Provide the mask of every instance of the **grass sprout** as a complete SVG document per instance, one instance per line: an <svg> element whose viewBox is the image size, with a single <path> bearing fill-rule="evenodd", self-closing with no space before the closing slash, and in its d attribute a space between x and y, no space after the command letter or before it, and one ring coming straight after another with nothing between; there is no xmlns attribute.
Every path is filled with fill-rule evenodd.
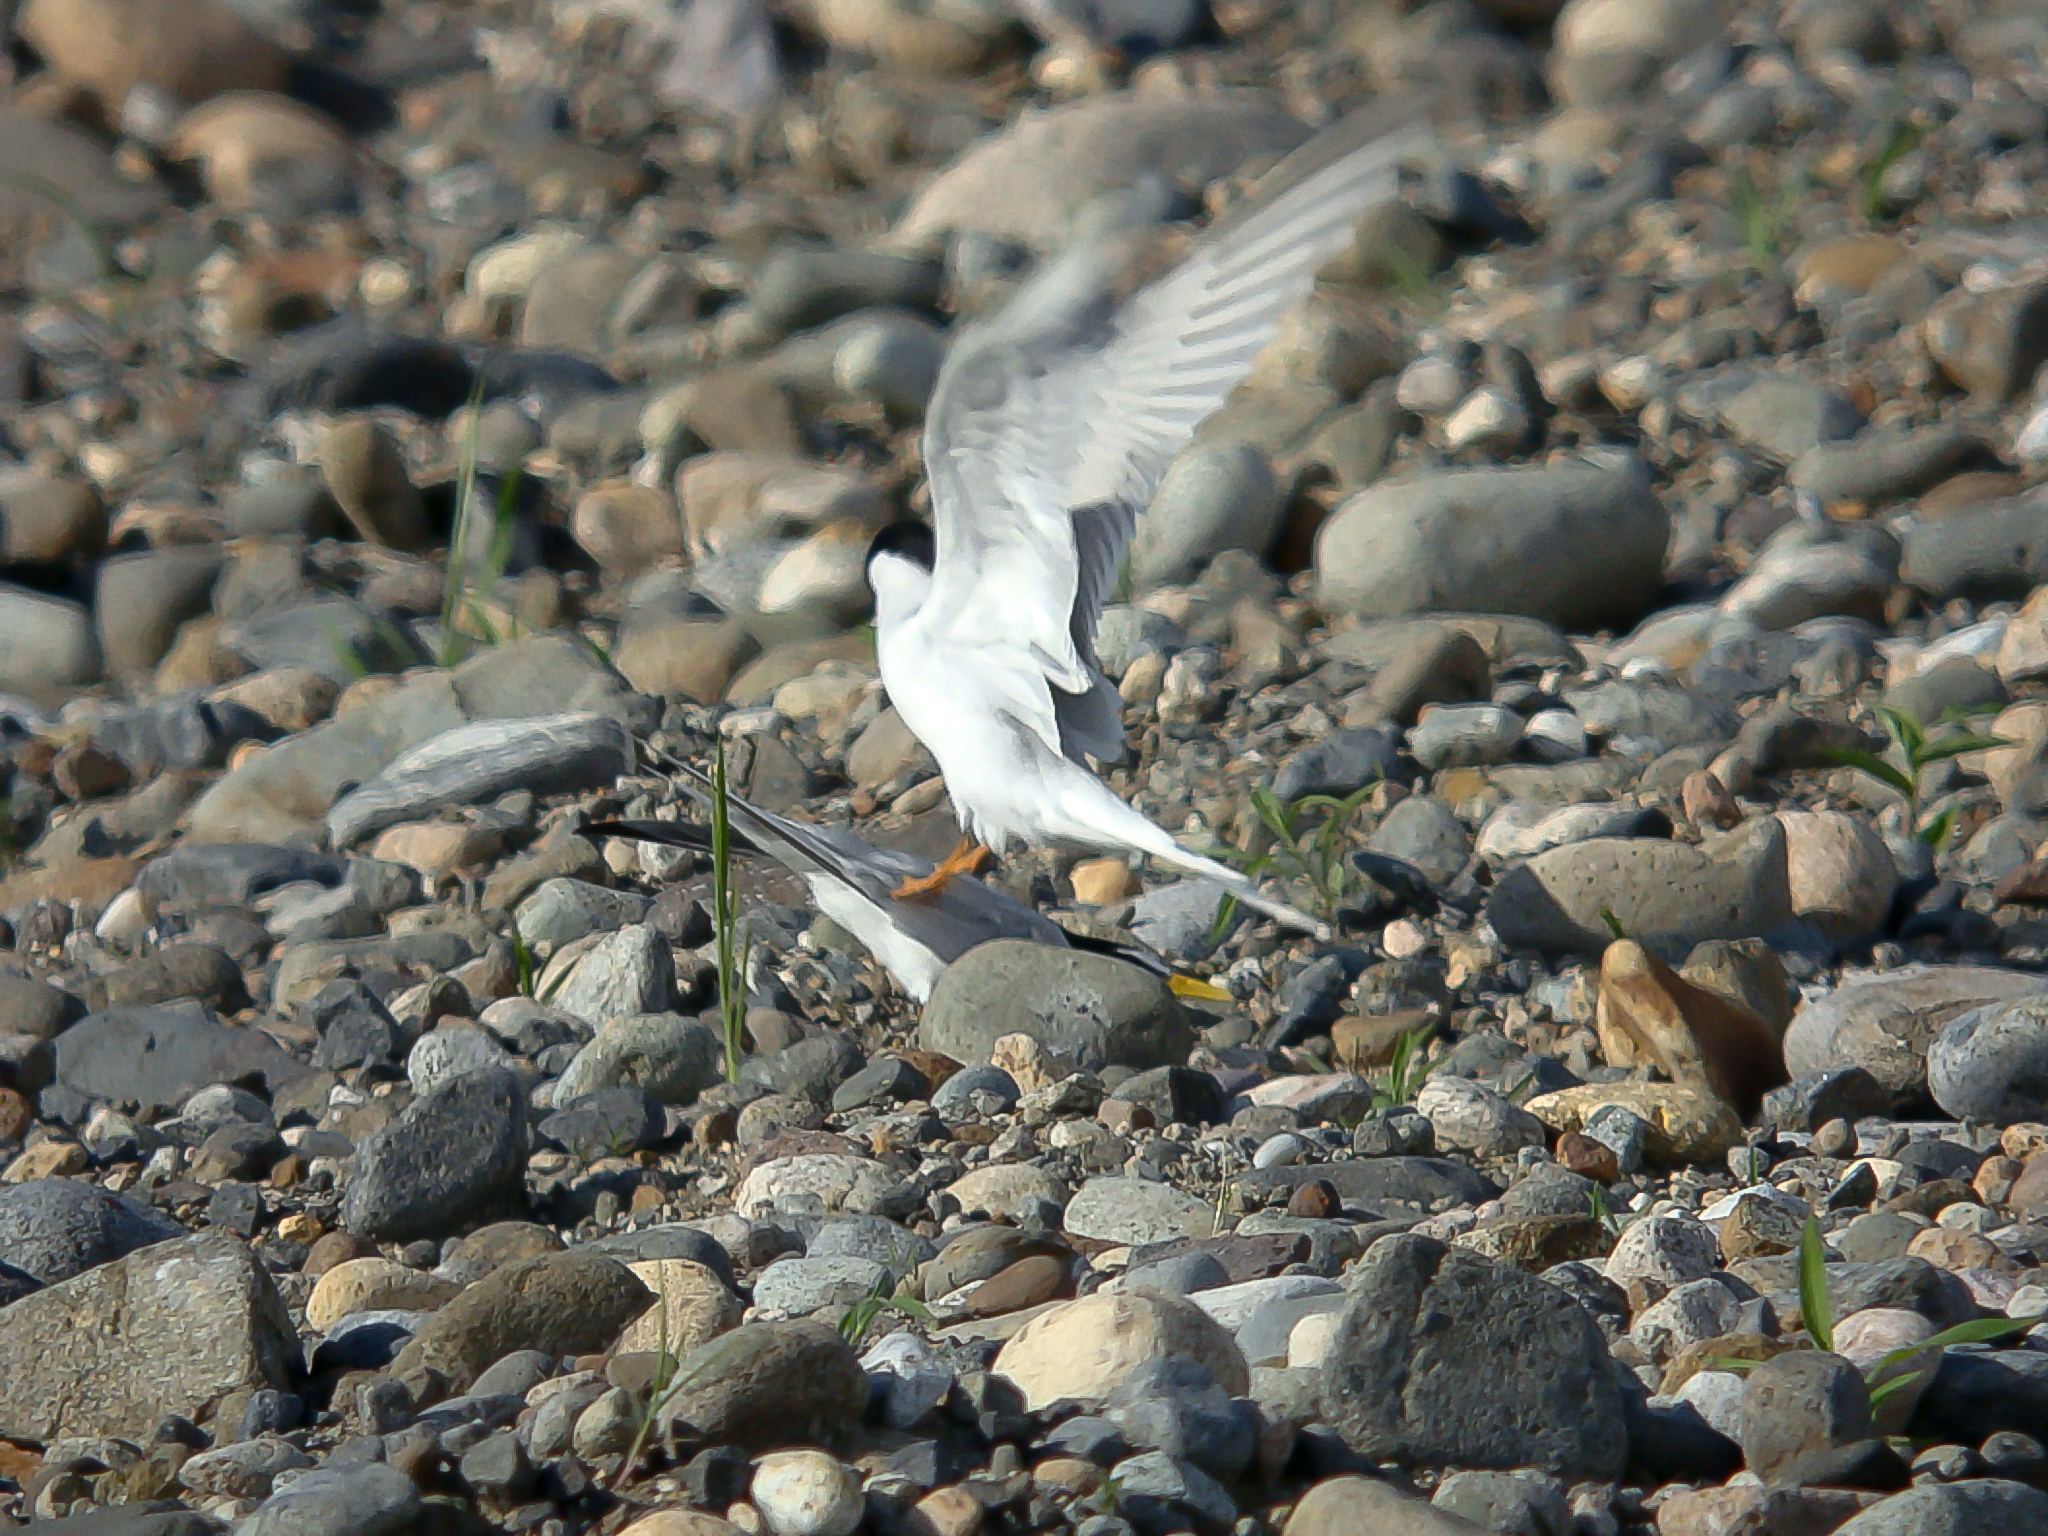
<svg viewBox="0 0 2048 1536"><path fill-rule="evenodd" d="M1964 728L1933 740L1921 724L1895 708L1881 707L1877 711L1897 756L1905 766L1863 748L1836 748L1828 753L1831 760L1862 772L1900 793L1906 801L1908 828L1916 838L1938 852L1945 847L1954 829L1956 814L1953 807L1923 821L1922 810L1925 771L1933 765L1969 753L2014 746L2008 739Z"/></svg>
<svg viewBox="0 0 2048 1536"><path fill-rule="evenodd" d="M516 465L502 473L490 505L492 520L490 538L479 559L472 556L472 523L478 498L481 386L472 394L459 465L455 524L450 539L441 622L441 666L454 667L468 655L472 640L496 646L505 639L490 614L508 566L517 532L517 509L521 472Z"/></svg>
<svg viewBox="0 0 2048 1536"><path fill-rule="evenodd" d="M1782 259L1790 233L1792 215L1802 188L1796 177L1773 189L1766 189L1747 166L1741 166L1729 178L1729 204L1736 217L1749 265L1761 273L1775 268Z"/></svg>
<svg viewBox="0 0 2048 1536"><path fill-rule="evenodd" d="M1421 1054L1437 1028L1433 1021L1405 1032L1396 1041L1388 1067L1373 1088L1373 1109L1381 1109L1411 1104L1435 1065Z"/></svg>
<svg viewBox="0 0 2048 1536"><path fill-rule="evenodd" d="M727 1081L738 1081L743 1055L746 1006L744 974L746 956L737 929L735 898L731 881L732 850L727 758L722 736L714 741L711 805L713 897L713 920L716 943L716 976Z"/></svg>
<svg viewBox="0 0 2048 1536"><path fill-rule="evenodd" d="M889 1273L885 1271L876 1281L868 1294L850 1306L837 1325L838 1336L851 1348L859 1349L877 1318L885 1311L894 1312L931 1326L936 1324L936 1318L920 1300L892 1292Z"/></svg>
<svg viewBox="0 0 2048 1536"><path fill-rule="evenodd" d="M1353 872L1344 857L1347 836L1359 810L1378 786L1376 782L1341 798L1323 794L1306 795L1286 805L1265 785L1251 790L1252 805L1272 841L1266 851L1254 853L1226 847L1215 850L1216 855L1236 863L1248 880L1272 872L1304 882L1311 892L1309 906L1321 919L1332 923L1353 882ZM1225 895L1210 935L1212 945L1228 932L1239 907L1235 896ZM1320 822L1313 821L1311 812L1326 812Z"/></svg>

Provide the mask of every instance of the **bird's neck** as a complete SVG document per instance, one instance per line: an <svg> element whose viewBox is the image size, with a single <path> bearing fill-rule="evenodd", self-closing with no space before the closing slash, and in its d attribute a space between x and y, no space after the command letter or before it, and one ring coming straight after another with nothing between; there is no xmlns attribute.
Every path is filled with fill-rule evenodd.
<svg viewBox="0 0 2048 1536"><path fill-rule="evenodd" d="M932 585L932 574L918 563L895 554L880 554L869 564L868 575L875 599L877 630L892 629L914 618L925 602Z"/></svg>

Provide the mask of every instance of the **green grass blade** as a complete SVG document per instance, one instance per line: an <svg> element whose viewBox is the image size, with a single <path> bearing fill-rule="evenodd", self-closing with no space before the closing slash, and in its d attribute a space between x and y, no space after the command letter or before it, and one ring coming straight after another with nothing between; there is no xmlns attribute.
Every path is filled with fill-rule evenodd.
<svg viewBox="0 0 2048 1536"><path fill-rule="evenodd" d="M1910 798L1914 792L1914 780L1907 773L1885 759L1864 749L1856 748L1833 748L1826 751L1825 756L1837 763L1863 772Z"/></svg>
<svg viewBox="0 0 2048 1536"><path fill-rule="evenodd" d="M1916 834L1919 841L1939 852L1946 847L1954 830L1958 815L1957 807L1951 806L1928 820Z"/></svg>
<svg viewBox="0 0 2048 1536"><path fill-rule="evenodd" d="M1909 766L1918 766L1922 760L1920 755L1925 745L1925 733L1919 723L1895 708L1880 705L1877 712L1887 731L1899 747Z"/></svg>
<svg viewBox="0 0 2048 1536"><path fill-rule="evenodd" d="M1966 731L1953 734L1923 746L1918 760L1924 765L1946 760L1970 753L2012 747L2020 744L1988 733Z"/></svg>
<svg viewBox="0 0 2048 1536"><path fill-rule="evenodd" d="M1825 1255L1817 1219L1809 1215L1803 1229L1799 1248L1798 1275L1799 1303L1802 1323L1817 1349L1833 1353L1834 1345L1832 1331L1833 1313L1826 1280Z"/></svg>

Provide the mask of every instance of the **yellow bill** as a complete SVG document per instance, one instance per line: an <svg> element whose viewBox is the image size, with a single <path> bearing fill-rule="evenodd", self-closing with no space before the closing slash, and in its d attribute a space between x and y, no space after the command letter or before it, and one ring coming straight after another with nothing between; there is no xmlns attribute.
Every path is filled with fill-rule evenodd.
<svg viewBox="0 0 2048 1536"><path fill-rule="evenodd" d="M1169 988L1174 995L1188 999L1229 1004L1236 1001L1230 992L1209 982L1190 976L1176 973L1169 976Z"/></svg>

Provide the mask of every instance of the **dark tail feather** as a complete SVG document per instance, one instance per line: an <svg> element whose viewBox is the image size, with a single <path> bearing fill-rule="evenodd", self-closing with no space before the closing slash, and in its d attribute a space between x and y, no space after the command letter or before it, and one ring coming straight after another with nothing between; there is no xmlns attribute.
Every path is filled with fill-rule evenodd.
<svg viewBox="0 0 2048 1536"><path fill-rule="evenodd" d="M703 852L712 851L712 836L710 826L698 823L649 820L612 820L592 823L583 828L583 835L589 837L614 837ZM730 829L731 846L737 851L757 855L762 851L736 826Z"/></svg>

